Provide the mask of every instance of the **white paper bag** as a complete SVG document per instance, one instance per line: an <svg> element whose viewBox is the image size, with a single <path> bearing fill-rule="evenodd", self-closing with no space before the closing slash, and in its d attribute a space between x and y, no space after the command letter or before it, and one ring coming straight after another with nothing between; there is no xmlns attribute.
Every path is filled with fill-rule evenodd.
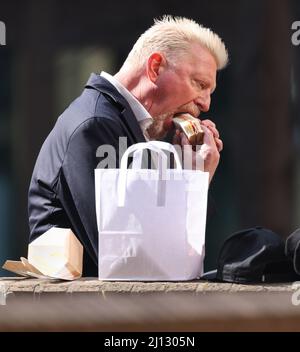
<svg viewBox="0 0 300 352"><path fill-rule="evenodd" d="M183 170L177 153L173 145L164 142L153 141L146 143L138 143L128 148L122 157L120 169L95 169L96 210L99 239L99 280L140 280L144 281L173 280L189 280L200 276L203 272L206 215L209 174L201 171ZM148 169L141 169L142 151L148 148L158 154L158 166L156 170ZM167 157L163 150L174 153L176 164L176 169L167 169ZM127 169L128 157L133 152L133 162L132 169Z"/></svg>

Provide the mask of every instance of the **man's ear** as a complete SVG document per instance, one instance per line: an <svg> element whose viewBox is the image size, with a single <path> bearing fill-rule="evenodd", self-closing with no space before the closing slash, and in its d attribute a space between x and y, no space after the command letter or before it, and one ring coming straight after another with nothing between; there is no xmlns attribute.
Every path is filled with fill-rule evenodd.
<svg viewBox="0 0 300 352"><path fill-rule="evenodd" d="M164 56L160 53L156 52L156 53L151 54L147 62L147 73L148 77L152 82L156 82L157 79L161 71L165 64L165 60Z"/></svg>

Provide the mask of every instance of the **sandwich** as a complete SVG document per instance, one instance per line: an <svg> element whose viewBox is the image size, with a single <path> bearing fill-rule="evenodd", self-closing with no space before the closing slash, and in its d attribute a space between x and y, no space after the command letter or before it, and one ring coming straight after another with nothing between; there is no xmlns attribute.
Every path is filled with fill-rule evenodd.
<svg viewBox="0 0 300 352"><path fill-rule="evenodd" d="M175 127L180 129L185 134L189 141L191 145L199 145L203 144L204 132L201 126L201 124L200 120L187 113L182 114L178 115L172 119L175 125Z"/></svg>

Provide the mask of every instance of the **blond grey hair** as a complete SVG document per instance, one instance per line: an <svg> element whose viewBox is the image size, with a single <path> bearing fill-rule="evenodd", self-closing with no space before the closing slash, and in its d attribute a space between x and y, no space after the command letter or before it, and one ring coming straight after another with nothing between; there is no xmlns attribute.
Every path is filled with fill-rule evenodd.
<svg viewBox="0 0 300 352"><path fill-rule="evenodd" d="M181 17L174 17L167 15L159 19L155 19L153 25L138 38L127 58L125 63L135 64L136 68L143 66L149 56L155 52L161 52L172 62L182 55L187 53L192 43L198 43L208 50L216 60L218 70L224 68L228 62L228 52L223 42L219 36L211 30L202 26L193 20Z"/></svg>

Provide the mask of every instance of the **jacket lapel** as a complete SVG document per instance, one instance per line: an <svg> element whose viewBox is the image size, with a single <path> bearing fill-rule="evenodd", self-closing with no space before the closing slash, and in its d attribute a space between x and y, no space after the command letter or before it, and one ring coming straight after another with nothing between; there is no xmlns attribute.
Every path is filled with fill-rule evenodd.
<svg viewBox="0 0 300 352"><path fill-rule="evenodd" d="M122 118L123 122L127 127L132 134L133 139L136 140L136 143L145 142L145 138L134 114L127 101L126 100L109 81L99 75L92 73L85 87L86 88L92 88L97 90L100 92L109 96L117 106L119 108Z"/></svg>

